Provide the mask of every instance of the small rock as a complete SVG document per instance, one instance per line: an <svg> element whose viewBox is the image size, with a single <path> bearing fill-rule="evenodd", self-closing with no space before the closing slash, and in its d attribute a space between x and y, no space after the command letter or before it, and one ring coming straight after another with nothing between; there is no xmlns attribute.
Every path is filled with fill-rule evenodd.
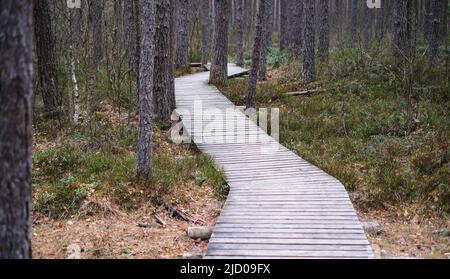
<svg viewBox="0 0 450 279"><path fill-rule="evenodd" d="M211 237L212 233L212 228L210 227L189 227L187 231L188 236L193 239L201 239L203 240L208 239Z"/></svg>
<svg viewBox="0 0 450 279"><path fill-rule="evenodd" d="M203 255L202 254L188 253L183 253L182 258L185 259L202 259L203 257Z"/></svg>
<svg viewBox="0 0 450 279"><path fill-rule="evenodd" d="M373 235L377 235L381 233L381 227L379 223L375 221L368 221L370 222L365 222L363 223L363 227L366 232L367 233Z"/></svg>

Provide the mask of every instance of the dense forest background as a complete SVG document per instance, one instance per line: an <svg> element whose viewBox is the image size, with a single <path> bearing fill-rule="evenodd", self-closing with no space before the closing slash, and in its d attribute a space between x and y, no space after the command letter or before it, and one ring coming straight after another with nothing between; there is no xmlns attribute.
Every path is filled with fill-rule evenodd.
<svg viewBox="0 0 450 279"><path fill-rule="evenodd" d="M151 1L101 0L81 1L81 8L68 8L67 1L34 0L32 28L21 31L34 33L32 49L35 78L27 80L35 93L32 103L33 128L32 173L33 210L36 223L71 219L75 217L117 214L149 206L152 213L174 205L192 214L196 198L224 200L228 189L222 173L214 168L212 160L188 146L175 146L169 139L172 111L176 108L174 78L203 70L205 65L211 70L210 83L216 86L237 105L249 107L278 107L281 111L281 143L342 181L360 211L409 220L425 215L437 222L438 234L448 235L448 214L450 210L450 115L448 15L450 11L448 0L379 1L381 7L367 5L378 1L352 0L307 0L299 1L277 0L169 0ZM7 101L5 74L0 88L1 114L24 110L11 100ZM250 70L250 76L227 80L226 63L235 63ZM6 44L1 44L2 74L7 66ZM1 152L10 146L2 142L15 140L5 132L1 136ZM0 170L5 173L14 171L2 162ZM6 177L2 176L0 186L6 185ZM2 19L1 26L5 30L8 22ZM32 20L25 14L20 20ZM0 194L0 203L8 198ZM129 254L123 247L120 253ZM26 5L29 1L17 1Z"/></svg>

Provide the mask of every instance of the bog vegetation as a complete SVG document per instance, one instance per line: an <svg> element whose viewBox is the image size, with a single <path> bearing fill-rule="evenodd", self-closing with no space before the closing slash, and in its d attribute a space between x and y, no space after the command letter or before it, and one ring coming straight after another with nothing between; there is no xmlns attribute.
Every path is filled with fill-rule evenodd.
<svg viewBox="0 0 450 279"><path fill-rule="evenodd" d="M30 210L55 219L67 219L81 213L96 214L107 201L129 212L149 201L156 205L163 204L177 195L175 189L185 181L212 185L217 199L225 199L228 191L223 172L215 168L212 160L191 146L176 146L170 141L171 113L176 107L174 77L210 69L210 84L215 85L238 106L281 108L281 143L342 181L359 208L368 211L377 208L395 211L411 208L425 214L447 218L450 211L450 112L448 14L450 7L447 0L380 1L380 8L370 9L364 0L327 1L244 0L157 0L130 1L116 0L81 0L81 8L68 9L66 1L33 0L0 1L0 4L0 224L8 223L4 216L18 216L17 226L0 232L0 245L7 243L8 251L0 250L0 257L30 257ZM250 69L250 76L227 80L227 61ZM14 191L5 191L15 184Z"/></svg>

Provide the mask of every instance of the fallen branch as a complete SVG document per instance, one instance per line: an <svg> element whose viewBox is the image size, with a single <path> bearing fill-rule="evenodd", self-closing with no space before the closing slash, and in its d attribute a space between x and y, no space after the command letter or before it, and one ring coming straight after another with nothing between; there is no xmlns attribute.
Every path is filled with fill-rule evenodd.
<svg viewBox="0 0 450 279"><path fill-rule="evenodd" d="M284 95L289 96L307 96L313 93L323 92L326 90L322 89L315 89L311 90L301 91L293 92L289 92L284 94Z"/></svg>
<svg viewBox="0 0 450 279"><path fill-rule="evenodd" d="M247 71L245 71L232 75L230 75L229 74L228 79L238 78L239 77L245 76L249 74L249 73L248 69Z"/></svg>
<svg viewBox="0 0 450 279"><path fill-rule="evenodd" d="M159 224L165 227L166 226L166 222L160 217L158 215L154 215L154 217Z"/></svg>
<svg viewBox="0 0 450 279"><path fill-rule="evenodd" d="M164 208L169 211L169 212L172 218L173 217L178 218L188 222L197 223L200 221L196 220L195 220L191 217L185 213L181 211L176 209L175 207L170 204L166 203L164 203Z"/></svg>

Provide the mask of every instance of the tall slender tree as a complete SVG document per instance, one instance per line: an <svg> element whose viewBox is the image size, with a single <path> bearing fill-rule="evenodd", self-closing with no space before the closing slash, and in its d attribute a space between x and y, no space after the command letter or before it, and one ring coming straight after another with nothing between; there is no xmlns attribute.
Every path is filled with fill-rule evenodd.
<svg viewBox="0 0 450 279"><path fill-rule="evenodd" d="M32 41L33 33L33 2L25 0L1 0L0 5L0 28L1 32L0 43L0 166L0 259L26 259L31 258L31 171L32 115L33 83L34 78L32 57L33 49Z"/></svg>
<svg viewBox="0 0 450 279"><path fill-rule="evenodd" d="M228 70L227 66L228 46L228 21L229 17L228 14L230 10L230 2L227 0L214 0L214 26L212 55L212 59L210 77L210 83L222 83L226 82Z"/></svg>
<svg viewBox="0 0 450 279"><path fill-rule="evenodd" d="M55 50L55 40L52 28L52 19L50 12L49 0L34 0L34 18L36 49L36 54L38 62L38 79L45 109L47 113L56 114L61 111L62 101L62 93L59 88L58 79L57 62Z"/></svg>
<svg viewBox="0 0 450 279"><path fill-rule="evenodd" d="M413 0L406 0L402 1L395 1L394 6L394 16L393 37L392 44L394 56L396 57L397 61L401 61L410 56L410 52L413 46L413 41L414 21L413 23L414 18L413 14L414 10Z"/></svg>
<svg viewBox="0 0 450 279"><path fill-rule="evenodd" d="M289 0L280 0L280 50L283 51L289 48L289 44Z"/></svg>
<svg viewBox="0 0 450 279"><path fill-rule="evenodd" d="M373 17L374 9L372 8L370 8L365 5L364 6L364 18L365 16L364 23L364 48L367 49L369 48L372 41L372 34L373 28L372 30L373 24Z"/></svg>
<svg viewBox="0 0 450 279"><path fill-rule="evenodd" d="M356 45L358 42L358 0L349 0L351 1L350 10L350 17L351 15L350 22L350 38L352 46L356 46Z"/></svg>
<svg viewBox="0 0 450 279"><path fill-rule="evenodd" d="M190 0L178 0L176 7L177 14L176 18L177 22L176 35L177 33L176 40L176 68L187 70L189 67L189 39L190 21L191 23L190 16Z"/></svg>
<svg viewBox="0 0 450 279"><path fill-rule="evenodd" d="M302 71L301 73L302 83L307 84L311 82L315 79L315 63L314 59L315 49L315 43L314 20L314 12L315 14L314 0L304 0L304 11L303 15L305 20L303 35L302 60Z"/></svg>
<svg viewBox="0 0 450 279"><path fill-rule="evenodd" d="M266 34L265 28L266 26L265 22L266 10L267 5L269 0L261 0L259 6L257 18L257 22L254 41L250 74L248 81L248 93L246 103L246 108L256 108L256 89L262 49L265 47L264 37Z"/></svg>
<svg viewBox="0 0 450 279"><path fill-rule="evenodd" d="M330 34L329 11L329 1L327 0L320 0L320 4L319 8L320 14L320 20L319 41L318 56L322 62L326 62L327 61L329 56Z"/></svg>
<svg viewBox="0 0 450 279"><path fill-rule="evenodd" d="M171 96L175 92L171 91L170 80L174 78L171 74L172 68L172 60L170 56L171 40L170 36L171 12L171 0L161 0L156 1L155 38L154 83L154 121L170 121L171 114L174 107L172 100L175 98Z"/></svg>
<svg viewBox="0 0 450 279"><path fill-rule="evenodd" d="M201 34L201 64L205 66L208 62L209 50L209 13L210 9L209 5L210 1L208 0L199 0L201 1L200 12Z"/></svg>
<svg viewBox="0 0 450 279"><path fill-rule="evenodd" d="M121 42L122 38L123 30L123 22L122 24L123 19L123 15L122 0L114 0L114 43L117 48Z"/></svg>
<svg viewBox="0 0 450 279"><path fill-rule="evenodd" d="M244 0L234 0L235 2L235 7L236 11L235 18L236 42L236 63L237 65L242 67L244 64L244 14L243 10L244 6Z"/></svg>
<svg viewBox="0 0 450 279"><path fill-rule="evenodd" d="M270 48L272 41L272 32L274 0L267 0L266 3L264 18L264 32L262 40L261 56L260 61L258 77L258 80L265 80L267 71L267 61L268 49Z"/></svg>
<svg viewBox="0 0 450 279"><path fill-rule="evenodd" d="M92 0L92 11L91 15L93 43L93 56L92 54L93 63L97 65L103 58L103 46L104 48L103 39L103 24L102 20L103 16L104 0Z"/></svg>
<svg viewBox="0 0 450 279"><path fill-rule="evenodd" d="M154 45L155 23L155 0L143 0L143 21L142 40L139 73L140 77L139 82L140 82L139 99L138 105L139 109L139 127L138 150L138 156L137 175L139 179L145 183L150 182L152 175L153 145L152 135L153 113L153 101L154 79L154 59L155 49Z"/></svg>
<svg viewBox="0 0 450 279"><path fill-rule="evenodd" d="M442 4L443 0L430 0L427 9L427 15L428 19L426 21L429 25L425 32L427 32L426 37L428 41L428 51L427 53L431 64L435 64L437 55L438 55L439 47L442 41L442 12L443 14L442 8Z"/></svg>

